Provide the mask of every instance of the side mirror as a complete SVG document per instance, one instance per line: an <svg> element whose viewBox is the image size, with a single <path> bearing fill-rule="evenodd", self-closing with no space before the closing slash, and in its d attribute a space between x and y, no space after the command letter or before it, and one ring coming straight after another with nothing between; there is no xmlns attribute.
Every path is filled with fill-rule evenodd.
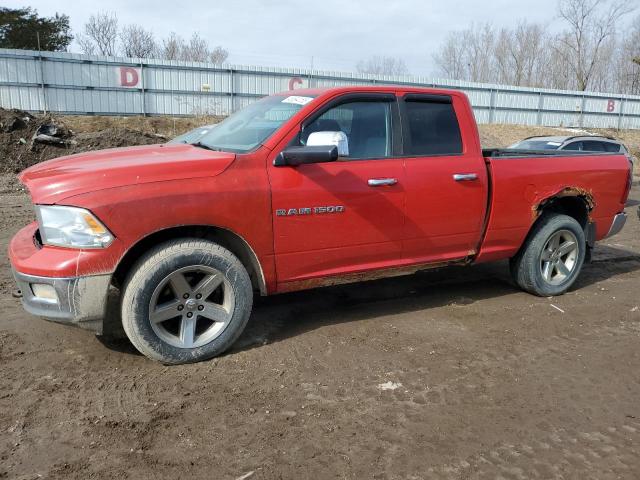
<svg viewBox="0 0 640 480"><path fill-rule="evenodd" d="M338 150L336 146L304 146L300 147L288 147L276 156L273 162L274 166L295 166L304 164L321 163L335 161L338 157Z"/></svg>
<svg viewBox="0 0 640 480"><path fill-rule="evenodd" d="M341 131L318 131L310 134L306 143L307 146L326 146L333 145L337 147L339 157L345 157L349 156L349 152L348 139L345 133Z"/></svg>

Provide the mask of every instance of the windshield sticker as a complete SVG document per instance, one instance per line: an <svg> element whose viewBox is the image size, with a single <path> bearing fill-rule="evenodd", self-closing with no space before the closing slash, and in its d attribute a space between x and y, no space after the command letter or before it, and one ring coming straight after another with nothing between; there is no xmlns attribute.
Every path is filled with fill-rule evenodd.
<svg viewBox="0 0 640 480"><path fill-rule="evenodd" d="M563 144L561 142L557 142L551 141L546 143L548 144L546 145L555 146L559 146Z"/></svg>
<svg viewBox="0 0 640 480"><path fill-rule="evenodd" d="M299 105L305 105L314 99L312 98L314 97L298 96L290 96L282 100L282 103L296 104Z"/></svg>

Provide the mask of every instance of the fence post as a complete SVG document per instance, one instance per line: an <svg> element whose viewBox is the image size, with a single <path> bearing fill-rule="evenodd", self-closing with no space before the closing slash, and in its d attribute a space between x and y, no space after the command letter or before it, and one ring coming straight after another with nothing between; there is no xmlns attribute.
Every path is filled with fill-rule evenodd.
<svg viewBox="0 0 640 480"><path fill-rule="evenodd" d="M41 84L42 100L43 114L46 115L48 110L47 105L44 76L43 58L42 56L40 42L40 36L38 30L36 33L37 39L39 64L40 70Z"/></svg>
<svg viewBox="0 0 640 480"><path fill-rule="evenodd" d="M617 130L621 130L622 128L622 122L624 114L623 112L625 104L624 101L624 97L620 97L620 108L618 116L618 121Z"/></svg>
<svg viewBox="0 0 640 480"><path fill-rule="evenodd" d="M145 95L145 84L144 69L144 65L142 61L140 64L140 71L141 93L141 112L143 117L146 116Z"/></svg>
<svg viewBox="0 0 640 480"><path fill-rule="evenodd" d="M496 90L493 88L491 88L490 91L489 122L490 123L494 123L495 110L496 106L495 104L496 102Z"/></svg>
<svg viewBox="0 0 640 480"><path fill-rule="evenodd" d="M543 92L539 92L539 97L537 114L536 125L541 126L542 126L542 111L544 107L544 97L542 93Z"/></svg>
<svg viewBox="0 0 640 480"><path fill-rule="evenodd" d="M229 70L230 78L230 96L229 109L230 107L229 115L235 112L235 78L234 71L232 67L231 66Z"/></svg>

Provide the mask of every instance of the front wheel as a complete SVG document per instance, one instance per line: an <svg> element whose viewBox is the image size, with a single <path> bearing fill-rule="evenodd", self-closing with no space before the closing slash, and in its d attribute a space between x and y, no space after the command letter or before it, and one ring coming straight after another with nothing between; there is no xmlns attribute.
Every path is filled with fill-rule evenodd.
<svg viewBox="0 0 640 480"><path fill-rule="evenodd" d="M586 253L586 243L583 229L575 219L566 215L554 214L543 217L534 228L522 249L510 262L511 272L515 282L525 291L540 296L554 296L564 294L575 281L583 265Z"/></svg>
<svg viewBox="0 0 640 480"><path fill-rule="evenodd" d="M124 329L131 342L144 355L167 364L177 364L199 361L219 355L229 348L242 332L251 313L253 294L250 278L242 263L229 251L210 241L193 239L171 241L157 247L141 258L131 272L125 284L122 300L122 320Z"/></svg>

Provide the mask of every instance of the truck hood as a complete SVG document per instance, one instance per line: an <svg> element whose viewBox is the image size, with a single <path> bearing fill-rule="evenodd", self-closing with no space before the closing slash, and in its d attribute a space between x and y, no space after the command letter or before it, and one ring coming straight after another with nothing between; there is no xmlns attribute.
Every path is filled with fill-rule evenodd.
<svg viewBox="0 0 640 480"><path fill-rule="evenodd" d="M20 181L27 187L35 203L52 204L75 195L128 185L220 175L235 159L234 153L212 151L186 144L162 144L101 150L62 157L41 163L24 170L19 176Z"/></svg>

